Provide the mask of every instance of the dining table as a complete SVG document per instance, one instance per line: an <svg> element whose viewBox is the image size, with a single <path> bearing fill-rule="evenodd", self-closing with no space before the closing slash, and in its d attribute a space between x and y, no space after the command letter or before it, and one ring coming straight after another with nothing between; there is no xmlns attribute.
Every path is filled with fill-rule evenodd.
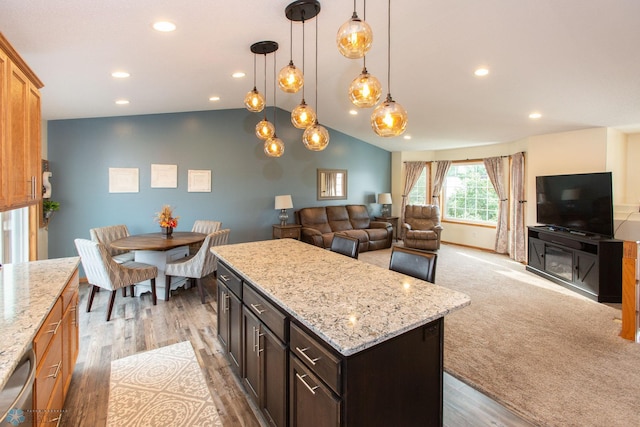
<svg viewBox="0 0 640 427"><path fill-rule="evenodd" d="M134 252L134 261L149 264L158 267L158 274L156 278L157 298L164 300L166 284L165 267L167 262L174 261L181 258L189 256L189 247L203 242L206 238L206 234L194 232L178 232L174 231L170 237L160 232L132 235L112 241L110 245L114 248ZM151 285L149 280L136 284L134 291L134 296L147 292L151 292ZM182 277L172 277L170 287L172 291L185 285L188 279Z"/></svg>

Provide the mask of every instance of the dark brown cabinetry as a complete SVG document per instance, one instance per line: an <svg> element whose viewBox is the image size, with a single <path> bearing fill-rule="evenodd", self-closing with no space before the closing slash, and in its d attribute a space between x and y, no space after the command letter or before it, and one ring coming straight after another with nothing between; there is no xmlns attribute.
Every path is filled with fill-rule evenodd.
<svg viewBox="0 0 640 427"><path fill-rule="evenodd" d="M228 290L240 283L242 291L240 299L242 307L241 326L234 324L222 315L219 336L224 347L229 349L233 334L241 329L242 356L240 377L245 388L268 424L275 426L306 427L371 426L442 426L443 342L443 319L440 318L352 354L344 355L294 317L287 314L286 307L277 304L254 287L250 278L242 278L227 266L218 264L218 306L219 316L227 311L235 294Z"/></svg>
<svg viewBox="0 0 640 427"><path fill-rule="evenodd" d="M224 266L220 265L218 269L218 311L217 315L218 319L218 336L229 357L233 369L240 377L242 374L242 305L241 301L242 291L242 284L241 279Z"/></svg>
<svg viewBox="0 0 640 427"><path fill-rule="evenodd" d="M602 238L595 236L586 236L553 229L549 227L529 227L528 234L528 264L526 269L594 300L600 302L620 303L622 296L622 256L623 244L621 240Z"/></svg>

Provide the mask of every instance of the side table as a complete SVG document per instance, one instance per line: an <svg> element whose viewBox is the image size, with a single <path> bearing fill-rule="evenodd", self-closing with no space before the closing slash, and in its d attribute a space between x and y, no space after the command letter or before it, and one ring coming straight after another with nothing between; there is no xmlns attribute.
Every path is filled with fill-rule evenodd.
<svg viewBox="0 0 640 427"><path fill-rule="evenodd" d="M395 216L376 216L373 218L377 221L380 221L387 222L391 223L393 228L393 236L396 242L398 241L398 223L399 217Z"/></svg>
<svg viewBox="0 0 640 427"><path fill-rule="evenodd" d="M288 238L292 238L300 240L301 228L302 226L298 224L289 224L283 225L277 224L273 224L272 238L275 239Z"/></svg>

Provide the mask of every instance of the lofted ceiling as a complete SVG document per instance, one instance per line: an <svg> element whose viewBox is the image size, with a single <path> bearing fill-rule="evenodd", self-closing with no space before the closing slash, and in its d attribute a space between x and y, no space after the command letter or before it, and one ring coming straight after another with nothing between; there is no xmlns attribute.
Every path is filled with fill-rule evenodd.
<svg viewBox="0 0 640 427"><path fill-rule="evenodd" d="M359 115L348 114L353 107L346 96L348 85L362 70L362 60L345 59L336 49L335 36L340 25L352 16L353 1L324 0L318 19L318 100L315 95L315 19L305 23L306 102L314 107L317 101L319 123L389 151L437 150L513 141L533 135L604 126L634 131L640 122L640 58L637 47L640 41L640 0L430 0L393 0L391 8L391 95L409 111L409 123L405 134L412 137L381 138L374 134L369 123L371 109L359 110ZM274 40L281 46L275 55L267 55L267 103L273 105L273 56L278 70L290 61L290 23L283 12L289 0L1 0L0 5L0 30L45 84L42 93L43 118L48 120L242 108L244 95L253 88L253 56L249 45L262 40ZM374 43L365 63L370 73L378 77L387 93L387 0L368 0L365 20L373 27ZM302 23L293 24L293 60L302 68ZM301 94L286 94L278 89L277 106L290 112L300 101ZM173 33L159 33L150 28L156 20L170 20L178 26ZM264 94L264 56L257 55L257 87ZM490 70L489 76L477 78L473 71L482 65ZM110 74L121 69L130 73L130 78L117 80ZM233 79L232 72L245 71L246 78ZM527 117L535 110L543 115L535 121ZM357 0L358 14L363 18L363 0ZM114 104L121 97L131 101L127 106ZM220 96L220 101L209 101L210 96Z"/></svg>

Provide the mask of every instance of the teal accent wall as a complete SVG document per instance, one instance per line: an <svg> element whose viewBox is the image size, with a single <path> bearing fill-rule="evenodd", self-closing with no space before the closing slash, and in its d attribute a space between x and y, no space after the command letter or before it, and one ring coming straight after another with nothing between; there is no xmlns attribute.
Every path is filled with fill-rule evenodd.
<svg viewBox="0 0 640 427"><path fill-rule="evenodd" d="M49 259L77 255L73 242L76 237L89 238L89 228L126 223L132 234L158 232L160 227L154 221L154 215L165 204L171 204L180 218L176 231L190 231L195 219L221 220L223 228L231 228L230 243L271 239L271 224L278 223L278 212L274 208L275 195L291 194L294 206L289 212L289 222L294 222L293 210L309 206L351 204L367 204L372 215L378 214L380 206L375 203L377 193L391 191L391 153L331 129L329 147L321 152L312 152L306 149L301 141L302 132L290 125L288 112L278 109L277 134L285 143L285 153L278 159L268 158L263 152L263 144L254 134L255 125L263 116L241 109L134 116L48 121L48 156L52 179L52 199L61 202L61 207L49 224ZM316 172L317 168L348 169L348 200L323 202L316 200ZM139 193L109 193L109 167L139 169ZM178 188L151 188L151 164L176 164L178 169ZM190 169L212 171L212 191L208 193L191 193L187 191L187 176ZM269 120L274 116L269 110Z"/></svg>

